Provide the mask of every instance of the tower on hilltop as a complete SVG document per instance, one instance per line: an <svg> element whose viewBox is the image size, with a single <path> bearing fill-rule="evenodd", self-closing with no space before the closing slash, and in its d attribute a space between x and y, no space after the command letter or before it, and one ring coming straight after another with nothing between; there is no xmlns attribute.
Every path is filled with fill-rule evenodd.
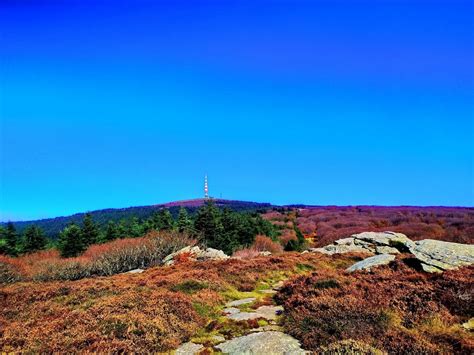
<svg viewBox="0 0 474 355"><path fill-rule="evenodd" d="M207 174L205 175L204 186L204 197L205 199L209 199L208 186L208 181Z"/></svg>

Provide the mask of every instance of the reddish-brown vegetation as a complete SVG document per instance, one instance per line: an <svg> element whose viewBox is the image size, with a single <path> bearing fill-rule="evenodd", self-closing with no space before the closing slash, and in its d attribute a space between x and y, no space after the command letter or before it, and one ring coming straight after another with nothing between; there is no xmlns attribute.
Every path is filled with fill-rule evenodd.
<svg viewBox="0 0 474 355"><path fill-rule="evenodd" d="M328 207L315 207L299 209L296 219L296 226L308 237L315 237L316 246L322 246L330 244L335 240L365 231L384 231L389 230L404 233L413 240L426 239L436 239L461 243L474 243L474 208L422 207L373 207L369 206L347 207ZM273 211L266 214L265 218L278 225L287 225L292 218L293 211L284 213Z"/></svg>
<svg viewBox="0 0 474 355"><path fill-rule="evenodd" d="M322 350L319 348L343 340L350 339L363 342L390 353L461 353L470 354L474 349L474 342L472 336L460 326L474 315L474 288L472 282L474 275L474 268L467 268L438 275L430 275L413 270L405 264L408 260L399 260L389 266L378 268L376 272L347 274L342 271L328 270L319 270L308 276L302 276L287 284L276 297L277 301L283 304L286 310L285 326L288 332L302 341L303 346L311 350Z"/></svg>
<svg viewBox="0 0 474 355"><path fill-rule="evenodd" d="M199 262L152 268L141 274L124 274L107 277L97 277L74 281L34 282L20 282L0 288L0 351L43 352L142 352L167 351L186 341L200 328L211 324L213 317L217 317L215 307L224 304L226 290L250 291L254 289L259 281L265 279L272 272L295 272L301 263L317 268L326 268L339 263L345 267L355 259L348 256L332 258L311 254L299 255L295 253L288 253L273 257L261 257L250 260L231 259L223 262Z"/></svg>
<svg viewBox="0 0 474 355"><path fill-rule="evenodd" d="M42 251L17 257L11 257L0 255L0 284L20 280L74 280L95 275L111 275L137 268L147 267L159 264L165 256L187 245L191 245L195 242L184 234L151 231L146 237L121 239L103 244L91 245L82 256L71 258L60 258L58 250Z"/></svg>

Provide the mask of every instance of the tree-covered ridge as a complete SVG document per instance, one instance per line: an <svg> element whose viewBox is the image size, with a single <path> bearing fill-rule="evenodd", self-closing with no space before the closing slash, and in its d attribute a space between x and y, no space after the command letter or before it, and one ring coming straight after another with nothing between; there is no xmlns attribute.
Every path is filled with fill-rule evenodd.
<svg viewBox="0 0 474 355"><path fill-rule="evenodd" d="M128 219L122 219L118 222L111 220L102 225L95 221L92 213L86 213L80 223L71 222L61 231L57 240L47 240L41 228L35 225L31 225L26 228L23 234L18 233L13 223L8 223L6 228L0 227L0 254L6 254L12 256L28 253L45 249L48 245L58 249L62 257L75 257L84 252L89 246L112 241L117 239L141 237L151 231L176 231L190 236L211 247L219 249L229 254L238 249L250 246L254 242L256 235L264 235L274 238L278 235L277 229L269 222L265 220L257 212L236 212L227 208L219 209L213 201L209 200L191 216L186 208L180 207L175 218L169 209L163 208L154 212L147 219L141 219L135 216Z"/></svg>
<svg viewBox="0 0 474 355"><path fill-rule="evenodd" d="M141 220L147 219L160 210L164 208L168 209L173 217L176 218L182 206L187 210L188 214L193 215L206 201L203 199L194 199L196 200L179 201L171 203L147 206L142 206L114 209L106 209L75 214L70 216L66 216L37 220L12 222L19 233L23 233L26 228L31 225L38 226L44 231L45 235L54 239L58 238L61 231L71 223L80 224L88 212L97 224L103 228L111 221L118 223L123 220L128 220L135 217ZM273 206L268 203L262 203L217 199L213 199L217 207L222 209L227 207L237 212L248 212L267 209ZM0 223L0 226L6 227L7 223Z"/></svg>

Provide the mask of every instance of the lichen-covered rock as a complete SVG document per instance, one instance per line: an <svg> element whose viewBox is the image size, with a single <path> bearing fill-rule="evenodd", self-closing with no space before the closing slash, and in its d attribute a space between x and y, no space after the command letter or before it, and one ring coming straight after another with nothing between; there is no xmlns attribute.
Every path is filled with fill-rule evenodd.
<svg viewBox="0 0 474 355"><path fill-rule="evenodd" d="M309 251L312 252L317 252L329 255L340 254L344 253L357 252L361 252L366 253L371 251L366 249L366 248L355 245L347 245L344 244L340 245L329 245L322 248L310 248Z"/></svg>
<svg viewBox="0 0 474 355"><path fill-rule="evenodd" d="M200 344L196 344L191 342L187 342L187 343L182 344L175 352L176 355L192 355L197 354L202 350L204 349L204 346Z"/></svg>
<svg viewBox="0 0 474 355"><path fill-rule="evenodd" d="M390 246L397 247L404 246L408 248L411 245L413 245L413 241L410 240L405 234L387 231L385 232L366 232L355 234L351 236L356 240L366 241L367 242L374 245L385 246Z"/></svg>
<svg viewBox="0 0 474 355"><path fill-rule="evenodd" d="M436 268L442 270L449 270L474 264L474 245L454 243L436 240L427 239L415 242L410 246L409 250L418 260L427 265L424 269L429 272L436 272Z"/></svg>
<svg viewBox="0 0 474 355"><path fill-rule="evenodd" d="M163 259L163 265L173 265L175 257L179 255L185 254L189 254L189 259L194 261L199 260L199 261L208 260L224 260L230 258L223 251L211 248L206 248L208 249L201 250L199 246L190 247L192 246L187 246L174 253L170 254Z"/></svg>
<svg viewBox="0 0 474 355"><path fill-rule="evenodd" d="M389 254L379 254L381 255L376 255L365 259L356 263L347 269L345 270L348 272L353 272L359 270L365 270L369 271L373 268L382 265L386 265L388 264L395 259L395 255Z"/></svg>
<svg viewBox="0 0 474 355"><path fill-rule="evenodd" d="M275 331L265 331L250 334L245 336L235 338L220 344L216 348L226 354L235 355L254 355L258 354L273 355L292 355L307 354L301 347L299 341L284 333Z"/></svg>
<svg viewBox="0 0 474 355"><path fill-rule="evenodd" d="M332 244L319 248L313 248L309 250L312 252L318 252L329 255L354 252L370 253L375 254L397 254L401 251L408 251L409 247L415 244L403 233L387 232L362 232L364 233L355 234L350 237L337 240Z"/></svg>
<svg viewBox="0 0 474 355"><path fill-rule="evenodd" d="M400 251L397 249L393 247L387 246L376 246L375 249L376 254L400 254Z"/></svg>

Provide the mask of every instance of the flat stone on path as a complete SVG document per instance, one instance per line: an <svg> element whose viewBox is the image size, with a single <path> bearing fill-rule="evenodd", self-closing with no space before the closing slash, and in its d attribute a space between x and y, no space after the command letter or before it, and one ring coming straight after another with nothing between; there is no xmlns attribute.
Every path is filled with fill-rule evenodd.
<svg viewBox="0 0 474 355"><path fill-rule="evenodd" d="M240 313L231 314L226 317L228 318L237 321L249 320L261 318L263 317L259 314L255 312L238 312Z"/></svg>
<svg viewBox="0 0 474 355"><path fill-rule="evenodd" d="M255 301L257 299L255 298L246 298L244 299L236 300L228 303L227 302L226 307L233 307L242 305L251 303Z"/></svg>
<svg viewBox="0 0 474 355"><path fill-rule="evenodd" d="M301 348L298 340L284 333L275 331L269 331L263 332L254 333L227 341L215 347L226 354L235 355L255 355L259 354L272 355L293 355L306 354L306 352Z"/></svg>
<svg viewBox="0 0 474 355"><path fill-rule="evenodd" d="M188 342L181 345L176 349L175 354L178 355L193 355L199 353L204 347L204 346L200 344L196 344L191 342Z"/></svg>
<svg viewBox="0 0 474 355"><path fill-rule="evenodd" d="M232 307L228 307L230 308L226 308L222 311L226 314L230 315L238 313L240 313L240 310L238 308Z"/></svg>
<svg viewBox="0 0 474 355"><path fill-rule="evenodd" d="M263 318L267 320L275 320L280 313L284 311L282 306L261 306L253 312L234 312L227 314L227 318L238 321L247 320Z"/></svg>

